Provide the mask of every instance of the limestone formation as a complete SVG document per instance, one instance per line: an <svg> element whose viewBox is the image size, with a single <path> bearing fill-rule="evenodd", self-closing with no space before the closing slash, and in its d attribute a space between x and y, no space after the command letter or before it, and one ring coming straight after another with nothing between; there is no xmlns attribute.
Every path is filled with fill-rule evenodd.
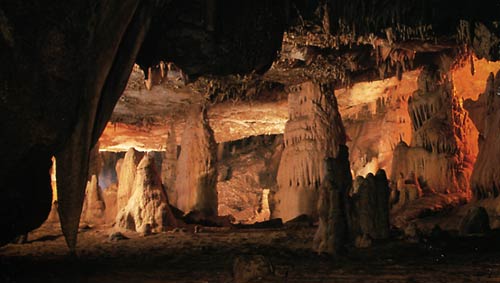
<svg viewBox="0 0 500 283"><path fill-rule="evenodd" d="M354 191L350 198L349 214L350 226L353 237L367 235L374 239L384 239L389 237L389 187L385 171L379 170L375 176L370 173L365 178L358 176L354 181L353 185Z"/></svg>
<svg viewBox="0 0 500 283"><path fill-rule="evenodd" d="M336 100L332 92L328 91L326 85L320 85L309 81L293 88L288 97L289 107L289 119L285 126L284 141L284 148L277 176L278 190L274 198L276 205L271 217L281 217L285 222L300 215L305 214L318 217L317 205L320 188L325 177L326 168L323 164L325 158L337 156L339 146L345 143L345 135L338 111Z"/></svg>
<svg viewBox="0 0 500 283"><path fill-rule="evenodd" d="M324 162L325 169L326 174L321 186L318 204L319 222L319 226L316 232L313 242L313 248L316 252L321 253L336 254L342 251L344 246L347 241L347 236L348 232L346 210L346 200L348 191L352 185L352 179L349 167L348 148L341 144L337 157L327 158Z"/></svg>
<svg viewBox="0 0 500 283"><path fill-rule="evenodd" d="M106 207L105 212L105 223L114 223L117 213L117 184L113 184L109 186L102 192L103 199Z"/></svg>
<svg viewBox="0 0 500 283"><path fill-rule="evenodd" d="M352 178L350 168L348 148L345 146L346 140L346 134L338 108L337 102L331 85L320 85L320 92L324 97L324 104L316 104L321 105L319 113L319 129L324 129L318 140L322 142L323 146L326 148L323 169L325 173L325 177L321 187L318 204L318 211L320 222L314 238L313 247L317 252L336 253L340 251L346 240L346 213L345 203L346 195L352 184Z"/></svg>
<svg viewBox="0 0 500 283"><path fill-rule="evenodd" d="M141 159L143 154L137 151L133 148L130 148L125 155L123 161L119 167L118 178L117 203L117 211L119 211L127 205L128 201L134 192L135 176L136 178L137 167Z"/></svg>
<svg viewBox="0 0 500 283"><path fill-rule="evenodd" d="M461 100L453 94L453 83L449 78L449 73L445 73L433 66L425 66L418 79L418 90L414 92L408 101L408 107L413 128L411 145L408 147L403 141L395 148L392 167L391 179L394 184L399 183L400 201L404 203L419 196L421 190L424 194L443 193L458 193L467 194L469 190L469 181L477 150L475 143L477 133L467 113L462 106Z"/></svg>
<svg viewBox="0 0 500 283"><path fill-rule="evenodd" d="M163 231L167 226L176 226L176 221L169 207L167 196L162 187L160 177L155 166L154 157L150 154L146 154L138 165L134 183L133 193L126 206L119 211L116 220L118 227L142 233L149 229L156 231Z"/></svg>
<svg viewBox="0 0 500 283"><path fill-rule="evenodd" d="M92 175L91 180L87 182L86 193L82 211L81 219L85 222L95 224L103 224L105 221L105 210L106 208L104 200L101 189L98 184L98 180L96 175Z"/></svg>
<svg viewBox="0 0 500 283"><path fill-rule="evenodd" d="M217 215L218 206L216 185L217 181L216 155L217 151L217 147L212 129L211 129L208 121L206 107L196 106L188 119L182 138L181 150L177 165L176 179L174 185L174 198L171 203L187 214L192 211L198 211L207 216L212 216Z"/></svg>
<svg viewBox="0 0 500 283"><path fill-rule="evenodd" d="M497 197L500 193L500 134L498 133L500 126L500 70L495 77L491 73L488 79L485 92L479 98L478 105L482 115L478 115L474 121L480 132L479 143L479 153L472 173L471 184L474 195L477 199Z"/></svg>
<svg viewBox="0 0 500 283"><path fill-rule="evenodd" d="M169 200L174 200L174 192L173 187L175 180L176 169L177 159L177 146L175 130L175 125L171 124L168 132L167 133L166 150L163 156L162 164L161 169L161 176L163 185L166 189Z"/></svg>

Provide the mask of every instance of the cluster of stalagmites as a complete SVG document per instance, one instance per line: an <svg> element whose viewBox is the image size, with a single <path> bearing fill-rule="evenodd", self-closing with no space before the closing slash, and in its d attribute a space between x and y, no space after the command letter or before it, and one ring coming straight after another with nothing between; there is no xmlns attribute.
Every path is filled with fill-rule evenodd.
<svg viewBox="0 0 500 283"><path fill-rule="evenodd" d="M444 193L464 193L468 192L470 176L478 149L474 147L474 140L478 138L466 111L462 107L461 102L453 93L453 84L447 73L443 73L436 67L431 66L423 69L418 79L418 90L414 92L408 101L408 107L412 125L412 140L409 146L405 142L401 141L394 150L392 168L391 180L395 187L392 198L396 205L403 205L425 194Z"/></svg>
<svg viewBox="0 0 500 283"><path fill-rule="evenodd" d="M115 222L115 227L140 232L145 234L162 231L172 226L176 226L178 222L172 212L171 206L178 207L186 214L193 213L200 219L217 215L217 197L216 184L217 180L216 159L216 146L212 131L208 123L205 109L196 107L193 111L183 136L182 149L178 162L176 137L172 124L168 133L166 150L162 157L161 171L158 170L154 154L140 152L131 147L122 159L117 160L116 165L117 179L118 185L114 184L103 190L99 187L98 176L102 166L97 145L91 153L89 173L91 176L87 185L86 194L81 219L85 223L95 225Z"/></svg>

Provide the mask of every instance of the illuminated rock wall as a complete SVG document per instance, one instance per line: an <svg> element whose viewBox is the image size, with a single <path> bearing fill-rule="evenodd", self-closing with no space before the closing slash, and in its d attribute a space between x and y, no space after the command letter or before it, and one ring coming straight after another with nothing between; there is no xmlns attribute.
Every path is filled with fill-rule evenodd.
<svg viewBox="0 0 500 283"><path fill-rule="evenodd" d="M472 169L477 153L477 131L462 106L462 101L454 95L452 82L449 77L449 73L444 73L432 67L426 67L421 73L418 80L418 88L408 100L408 108L412 125L412 140L408 148L403 142L396 147L393 161L391 179L396 184L402 177L406 181L416 181L424 193L469 193L469 182Z"/></svg>
<svg viewBox="0 0 500 283"><path fill-rule="evenodd" d="M472 189L475 197L479 199L486 198L493 198L498 196L500 191L500 136L499 132L500 128L500 71L498 71L495 77L491 73L488 79L486 88L483 94L479 98L478 102L471 104L469 110L474 111L473 119L480 132L479 141L479 151L472 175L471 182Z"/></svg>

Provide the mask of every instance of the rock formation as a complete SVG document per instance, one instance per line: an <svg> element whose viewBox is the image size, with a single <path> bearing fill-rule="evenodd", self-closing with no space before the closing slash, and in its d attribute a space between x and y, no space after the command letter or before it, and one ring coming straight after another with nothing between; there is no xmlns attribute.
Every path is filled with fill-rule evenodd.
<svg viewBox="0 0 500 283"><path fill-rule="evenodd" d="M348 191L352 185L352 177L350 173L348 154L348 147L341 145L336 158L329 158L325 159L324 163L326 173L321 186L318 204L319 226L314 237L313 244L313 248L316 252L321 253L336 254L342 251L347 241L348 233L346 210L346 200Z"/></svg>
<svg viewBox="0 0 500 283"><path fill-rule="evenodd" d="M116 223L118 227L138 232L143 232L149 229L156 231L163 231L167 226L176 226L176 221L169 207L167 196L162 187L160 177L155 166L154 157L150 154L146 154L142 159L137 167L134 183L133 193L126 206L119 211L116 219Z"/></svg>
<svg viewBox="0 0 500 283"><path fill-rule="evenodd" d="M385 171L379 170L375 176L370 173L364 178L359 176L354 180L352 193L349 200L349 219L350 229L353 237L368 235L374 239L386 239L389 235L389 194L390 190Z"/></svg>
<svg viewBox="0 0 500 283"><path fill-rule="evenodd" d="M173 187L175 180L176 169L177 159L177 146L175 130L175 125L171 124L168 132L167 133L166 150L163 156L162 164L161 169L161 174L162 182L167 192L167 194L170 200L174 200L174 192Z"/></svg>
<svg viewBox="0 0 500 283"><path fill-rule="evenodd" d="M279 217L287 221L305 213L317 218L317 204L320 188L326 173L323 160L328 157L333 157L337 155L339 145L345 144L345 135L338 111L336 101L332 93L322 90L323 86L310 82L306 82L293 88L289 95L289 119L285 126L284 141L284 148L277 176L278 190L275 196L276 207L272 213L272 217Z"/></svg>
<svg viewBox="0 0 500 283"><path fill-rule="evenodd" d="M468 193L470 176L477 151L475 144L476 132L467 113L462 107L460 99L454 96L453 89L453 84L447 73L443 73L434 66L426 66L418 78L418 89L408 101L408 106L413 128L411 145L408 147L404 142L400 142L394 152L391 177L392 184L397 184L404 202L418 196L421 189L424 194L443 193Z"/></svg>
<svg viewBox="0 0 500 283"><path fill-rule="evenodd" d="M86 190L86 194L81 217L82 221L93 224L103 224L105 221L105 211L106 207L102 193L101 189L98 184L98 180L96 175L92 175L91 180L87 184Z"/></svg>
<svg viewBox="0 0 500 283"><path fill-rule="evenodd" d="M133 148L130 148L125 155L125 157L121 163L122 164L117 163L117 167L119 167L118 178L117 201L116 209L119 211L127 205L128 201L133 194L134 193L135 179L138 165L143 155L143 153L137 151Z"/></svg>
<svg viewBox="0 0 500 283"><path fill-rule="evenodd" d="M472 207L463 218L460 223L459 228L459 235L466 236L472 234L483 234L490 231L489 215L484 207Z"/></svg>
<svg viewBox="0 0 500 283"><path fill-rule="evenodd" d="M317 205L317 213L319 217L319 226L313 241L313 249L319 253L335 254L341 251L347 240L346 202L347 194L352 184L348 149L345 145L346 135L333 90L333 84L314 84L309 82L302 85L306 94L311 95L299 98L297 108L290 106L290 119L304 116L304 110L314 110L312 121L308 119L301 123L291 123L292 127L295 127L296 131L287 136L285 131L285 148L280 166L280 172L282 165L293 165L291 170L287 169L289 179L285 184L288 188L283 196L289 195L290 200L299 200L296 195L305 191L294 190L294 186L309 185L304 188L314 188L317 196L317 201L305 204L308 206ZM282 162L290 162L293 146L305 151L296 152L296 157L303 153L303 158L297 170L292 168L295 163L289 164ZM305 158L307 153L318 154L322 148L322 160L318 160L319 164L311 164L309 159ZM287 199L280 198L282 210L289 204L295 213L299 203L287 203ZM310 99L309 106L299 107L300 103L307 103L307 99ZM278 173L279 178L283 178L283 173ZM283 193L280 186L278 193ZM312 201L310 199L300 201Z"/></svg>
<svg viewBox="0 0 500 283"><path fill-rule="evenodd" d="M174 184L175 198L171 202L186 214L192 211L198 211L207 216L212 216L217 215L218 206L216 185L217 181L216 156L217 147L212 130L209 125L206 111L206 107L196 106L190 116L183 134L182 139L181 150L177 165L176 179Z"/></svg>
<svg viewBox="0 0 500 283"><path fill-rule="evenodd" d="M476 199L489 198L493 198L498 196L500 192L500 136L499 132L500 124L500 71L498 71L495 78L492 73L488 79L485 91L479 98L475 106L479 109L478 115L472 116L475 124L480 132L479 141L479 153L472 173L471 184L474 195Z"/></svg>

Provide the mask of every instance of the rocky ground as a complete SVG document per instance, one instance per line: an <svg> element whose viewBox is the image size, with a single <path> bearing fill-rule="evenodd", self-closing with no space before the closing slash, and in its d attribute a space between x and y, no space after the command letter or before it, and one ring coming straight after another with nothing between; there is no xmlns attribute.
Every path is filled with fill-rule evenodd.
<svg viewBox="0 0 500 283"><path fill-rule="evenodd" d="M70 256L58 227L46 225L30 234L26 244L10 244L0 248L0 282L7 282L234 282L233 267L236 258L241 255L256 254L265 256L273 265L272 274L250 282L500 282L500 231L494 231L482 237L459 238L444 232L421 238L419 243L409 243L395 235L391 241L375 242L372 247L364 249L349 248L345 255L335 258L313 253L310 249L315 227L256 230L228 230L192 232L179 230L155 234L145 237L136 233L124 233L128 239L110 240L111 228L105 226L80 228L77 257Z"/></svg>

